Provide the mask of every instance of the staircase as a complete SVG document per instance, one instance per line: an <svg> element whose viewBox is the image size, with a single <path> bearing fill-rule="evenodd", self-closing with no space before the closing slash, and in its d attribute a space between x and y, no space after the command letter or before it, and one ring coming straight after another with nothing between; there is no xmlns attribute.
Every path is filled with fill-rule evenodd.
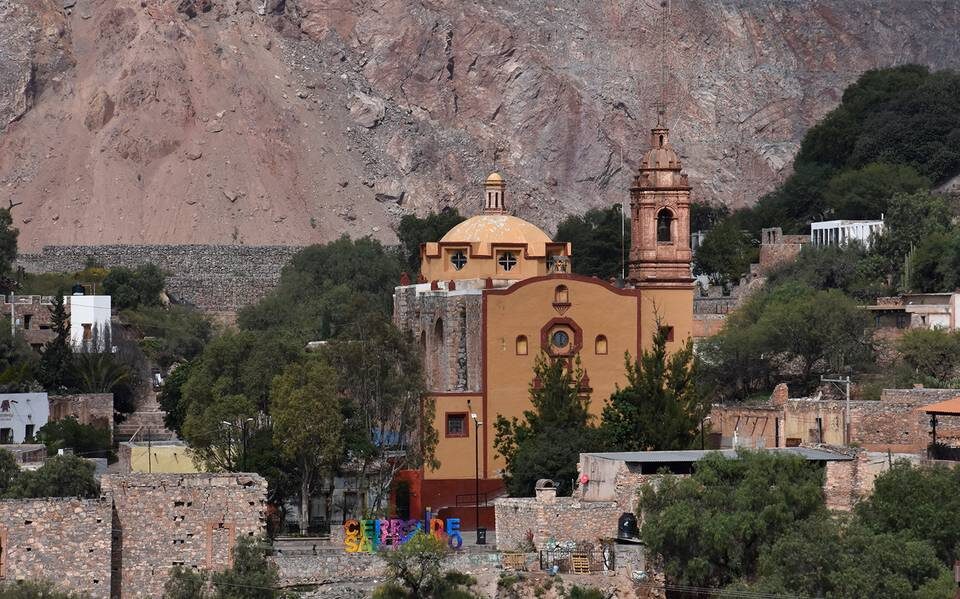
<svg viewBox="0 0 960 599"><path fill-rule="evenodd" d="M123 423L114 426L114 440L119 443L132 440L137 441L168 441L177 439L175 433L166 428L164 422L165 412L161 410L156 398L156 393L151 390L136 411L128 415Z"/></svg>

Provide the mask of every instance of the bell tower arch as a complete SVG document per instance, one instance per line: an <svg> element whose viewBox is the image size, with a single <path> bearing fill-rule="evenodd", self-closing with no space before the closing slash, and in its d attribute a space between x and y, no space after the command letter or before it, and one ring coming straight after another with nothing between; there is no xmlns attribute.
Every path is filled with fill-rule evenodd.
<svg viewBox="0 0 960 599"><path fill-rule="evenodd" d="M638 288L646 286L692 288L690 234L690 188L687 176L682 170L680 159L670 144L668 128L659 125L651 130L650 148L644 156L630 189L631 199L631 244L629 270L629 278Z"/></svg>

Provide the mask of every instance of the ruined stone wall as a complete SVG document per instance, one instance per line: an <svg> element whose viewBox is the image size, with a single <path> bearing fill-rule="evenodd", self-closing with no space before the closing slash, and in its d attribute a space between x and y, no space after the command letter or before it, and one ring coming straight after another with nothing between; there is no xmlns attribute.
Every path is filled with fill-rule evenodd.
<svg viewBox="0 0 960 599"><path fill-rule="evenodd" d="M57 499L8 500L0 502L0 579L15 581L47 579L65 590L86 593L93 599L108 599L111 595L111 502L107 500Z"/></svg>
<svg viewBox="0 0 960 599"><path fill-rule="evenodd" d="M438 393L471 391L478 392L482 387L482 297L480 289L446 290L423 291L423 285L410 285L396 288L394 296L394 322L401 330L410 331L418 342L426 371L429 391ZM467 284L458 280L457 284Z"/></svg>
<svg viewBox="0 0 960 599"><path fill-rule="evenodd" d="M147 263L153 263L168 272L167 291L177 299L209 311L233 311L254 303L276 285L279 280L281 269L300 248L290 246L194 245L105 245L101 246L45 246L39 254L20 254L16 263L30 273L55 272L71 272L82 270L89 256L107 267L134 267Z"/></svg>
<svg viewBox="0 0 960 599"><path fill-rule="evenodd" d="M755 447L760 443L764 447L777 447L777 423L775 419L783 417L783 411L772 406L747 406L739 404L712 405L709 424L709 432L721 435L721 445L725 446L727 442L733 439L734 435L745 445ZM781 438L780 444L784 444Z"/></svg>
<svg viewBox="0 0 960 599"><path fill-rule="evenodd" d="M88 394L49 395L50 417L51 422L73 416L82 424L89 425L109 430L112 436L114 410L112 393L92 393Z"/></svg>
<svg viewBox="0 0 960 599"><path fill-rule="evenodd" d="M558 497L549 502L531 498L502 498L494 501L497 526L497 547L501 550L513 550L526 540L527 531L533 532L533 541L536 547L542 547L548 540L578 542L583 541L595 543L601 539L616 537L618 520L623 510L617 501L585 501L575 497Z"/></svg>
<svg viewBox="0 0 960 599"><path fill-rule="evenodd" d="M231 566L231 550L238 536L259 536L265 531L264 509L267 487L266 480L257 475L239 474L124 474L103 476L102 493L112 495L115 506L120 547L116 548L122 564L122 579L116 581L124 598L151 598L161 596L164 582L171 567L177 565L207 570L221 570Z"/></svg>

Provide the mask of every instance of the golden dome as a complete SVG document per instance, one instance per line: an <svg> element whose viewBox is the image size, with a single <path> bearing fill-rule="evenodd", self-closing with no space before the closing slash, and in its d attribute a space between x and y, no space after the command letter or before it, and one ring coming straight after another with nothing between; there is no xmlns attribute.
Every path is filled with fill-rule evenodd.
<svg viewBox="0 0 960 599"><path fill-rule="evenodd" d="M496 172L490 173L485 182L488 184L495 183L502 183L505 181L500 174Z"/></svg>
<svg viewBox="0 0 960 599"><path fill-rule="evenodd" d="M440 241L448 243L478 243L482 246L493 244L527 244L532 255L543 255L545 251L545 245L552 242L549 236L538 227L522 219L510 215L486 213L474 216L460 223L450 230Z"/></svg>

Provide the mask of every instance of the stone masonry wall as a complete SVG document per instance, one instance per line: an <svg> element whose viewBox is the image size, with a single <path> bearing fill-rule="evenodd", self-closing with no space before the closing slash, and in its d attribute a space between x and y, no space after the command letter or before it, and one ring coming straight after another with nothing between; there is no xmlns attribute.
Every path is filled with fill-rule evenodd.
<svg viewBox="0 0 960 599"><path fill-rule="evenodd" d="M482 297L479 290L458 290L417 291L417 286L410 285L396 288L394 296L394 322L401 330L410 331L418 342L428 378L428 389L432 392L450 392L479 391L482 386L481 334L482 320Z"/></svg>
<svg viewBox="0 0 960 599"><path fill-rule="evenodd" d="M21 254L16 263L30 273L55 272L73 272L83 269L89 256L108 267L135 267L148 262L155 264L168 273L167 289L177 300L187 302L207 311L233 311L256 302L278 283L282 268L300 248L292 246L195 245L105 245L101 246L45 246L39 254Z"/></svg>
<svg viewBox="0 0 960 599"><path fill-rule="evenodd" d="M91 425L109 430L112 435L113 425L113 416L114 410L112 393L90 393L92 394L49 395L50 421L60 420L71 416L75 418L82 424Z"/></svg>
<svg viewBox="0 0 960 599"><path fill-rule="evenodd" d="M106 500L55 499L0 500L0 579L13 581L47 579L63 589L87 594L93 599L108 599L111 595L111 502Z"/></svg>
<svg viewBox="0 0 960 599"><path fill-rule="evenodd" d="M497 526L497 548L502 551L514 550L525 540L528 531L533 532L533 542L538 549L552 539L559 542L572 541L576 542L583 541L595 543L601 539L616 537L618 519L624 510L617 501L584 501L575 497L557 497L550 501L544 501L533 498L501 498L494 501Z"/></svg>
<svg viewBox="0 0 960 599"><path fill-rule="evenodd" d="M264 507L267 489L266 480L257 475L241 474L124 474L120 475L105 475L102 480L102 492L113 496L117 520L115 528L119 531L120 547L116 548L122 564L122 577L118 584L123 598L152 598L161 596L163 585L172 566L177 565L207 570L220 570L230 567L232 548L238 536L259 536L265 532Z"/></svg>

